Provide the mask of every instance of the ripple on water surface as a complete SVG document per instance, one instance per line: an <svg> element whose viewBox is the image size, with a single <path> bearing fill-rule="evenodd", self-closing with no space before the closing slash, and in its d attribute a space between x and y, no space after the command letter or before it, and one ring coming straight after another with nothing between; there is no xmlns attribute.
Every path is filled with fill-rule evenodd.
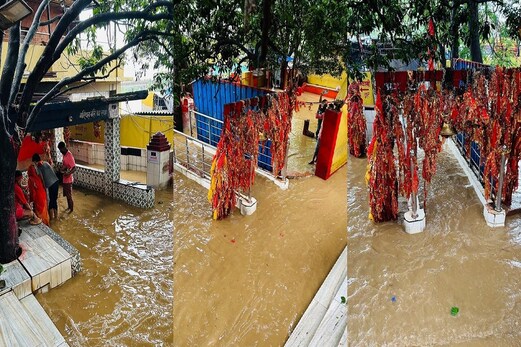
<svg viewBox="0 0 521 347"><path fill-rule="evenodd" d="M236 211L223 221L211 221L211 209L206 197L207 191L183 176L174 174L174 218L175 222L174 251L174 298L174 324L176 341L179 346L278 346L283 344L345 246L345 233L346 228L345 207L346 175L345 168L334 175L327 182L315 177L292 180L289 189L284 191L262 178L257 177L251 194L258 200L257 212L250 216L242 216Z"/></svg>
<svg viewBox="0 0 521 347"><path fill-rule="evenodd" d="M348 275L349 279L348 324L350 346L388 345L413 346L419 345L516 346L521 339L518 327L521 320L519 281L521 256L520 216L510 218L505 228L492 229L487 227L482 215L482 207L475 193L452 154L444 149L439 155L437 172L428 188L426 216L427 225L424 233L408 236L398 222L389 222L376 225L368 220L368 202L367 189L364 181L367 159L350 159L348 163L348 208L349 231ZM453 305L460 309L456 317L450 315Z"/></svg>
<svg viewBox="0 0 521 347"><path fill-rule="evenodd" d="M65 215L51 227L81 251L83 271L60 287L36 296L71 346L170 346L173 339L172 326L172 277L173 256L172 221L172 190L156 191L156 206L149 210L134 208L87 191L75 190L75 212L70 215ZM59 201L62 208L65 201Z"/></svg>

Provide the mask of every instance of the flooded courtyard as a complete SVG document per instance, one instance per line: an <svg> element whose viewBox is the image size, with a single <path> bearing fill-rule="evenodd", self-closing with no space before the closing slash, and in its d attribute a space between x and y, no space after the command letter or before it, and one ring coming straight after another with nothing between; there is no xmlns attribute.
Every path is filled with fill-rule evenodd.
<svg viewBox="0 0 521 347"><path fill-rule="evenodd" d="M251 193L258 201L257 211L252 216L242 216L237 210L225 220L213 221L205 189L179 174L174 174L174 304L174 321L175 341L177 346L282 346L329 271L345 246L345 170L341 170L327 182L315 177L291 181L289 190L283 191L267 180L258 177Z"/></svg>
<svg viewBox="0 0 521 347"><path fill-rule="evenodd" d="M132 207L87 190L74 189L75 211L71 214L60 212L60 219L50 225L54 230L79 250L83 264L82 271L63 285L44 294L38 294L37 298L70 346L170 346L173 339L172 324L172 246L172 193L171 189L156 192L156 203L154 209L146 210ZM60 207L63 212L67 206L60 190Z"/></svg>
<svg viewBox="0 0 521 347"><path fill-rule="evenodd" d="M315 131L317 122L314 116L318 104L302 110L293 117L287 176L299 178L290 180L289 190L282 190L270 181L257 175L251 194L258 200L257 211L252 216L242 216L237 208L226 220L216 221L211 219L211 206L207 199L208 190L174 171L174 326L176 346L282 346L293 329L344 248L346 243L346 214L345 210L346 170L345 165L327 181L314 176L314 166L308 164L313 155L316 140L302 135L304 120L311 119L310 131ZM306 97L318 102L316 95Z"/></svg>
<svg viewBox="0 0 521 347"><path fill-rule="evenodd" d="M520 280L521 262L521 219L519 215L508 217L504 228L488 228L483 217L483 208L475 192L453 154L444 147L439 156L437 172L429 188L426 213L426 230L420 234L408 235L397 221L375 225L368 218L368 195L364 177L368 159L349 158L348 166L348 320L349 346L428 346L516 346L520 342L521 306ZM452 306L460 309L458 314L451 316Z"/></svg>

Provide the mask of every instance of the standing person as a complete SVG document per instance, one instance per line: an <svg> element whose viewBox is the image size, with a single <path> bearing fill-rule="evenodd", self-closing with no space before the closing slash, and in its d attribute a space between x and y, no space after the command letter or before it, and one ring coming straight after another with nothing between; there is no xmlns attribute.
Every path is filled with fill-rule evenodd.
<svg viewBox="0 0 521 347"><path fill-rule="evenodd" d="M321 126L320 130L317 135L317 141L314 153L312 160L308 164L312 165L316 163L318 155L321 138L322 130L323 129Z"/></svg>
<svg viewBox="0 0 521 347"><path fill-rule="evenodd" d="M49 217L47 200L47 196L45 186L42 179L38 173L36 165L34 164L29 166L28 173L29 178L28 182L30 197L33 202L35 214L40 218L41 218L44 224L49 225Z"/></svg>
<svg viewBox="0 0 521 347"><path fill-rule="evenodd" d="M316 114L316 118L318 121L317 125L316 138L318 139L324 115L328 105L327 99L323 99L323 96L328 92L325 90L321 93L319 101L319 106Z"/></svg>
<svg viewBox="0 0 521 347"><path fill-rule="evenodd" d="M44 161L48 162L51 166L53 166L53 162L50 149L51 137L51 135L47 132L46 132L42 134L43 148L44 154L43 152Z"/></svg>
<svg viewBox="0 0 521 347"><path fill-rule="evenodd" d="M32 160L37 169L39 174L43 180L44 184L47 189L48 193L48 207L49 211L50 219L54 219L57 218L57 208L58 210L57 202L59 185L59 181L52 167L48 162L42 161L39 154L33 154Z"/></svg>
<svg viewBox="0 0 521 347"><path fill-rule="evenodd" d="M67 199L68 208L65 210L72 214L74 207L72 195L73 174L76 168L74 158L71 152L67 148L63 141L58 144L59 150L63 156L61 172L63 173L63 194Z"/></svg>

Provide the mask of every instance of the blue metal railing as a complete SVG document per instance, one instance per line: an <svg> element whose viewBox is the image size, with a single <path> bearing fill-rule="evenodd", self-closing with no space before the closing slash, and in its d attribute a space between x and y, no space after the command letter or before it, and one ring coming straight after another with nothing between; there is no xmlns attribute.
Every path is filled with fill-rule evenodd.
<svg viewBox="0 0 521 347"><path fill-rule="evenodd" d="M196 123L197 139L213 146L217 146L221 135L224 116L224 105L260 96L265 95L267 91L247 86L225 82L219 82L200 79L192 84L194 103L198 112L194 112L196 119ZM271 143L269 140L264 143L259 143L259 147L258 166L268 171L272 171L272 157L270 147Z"/></svg>

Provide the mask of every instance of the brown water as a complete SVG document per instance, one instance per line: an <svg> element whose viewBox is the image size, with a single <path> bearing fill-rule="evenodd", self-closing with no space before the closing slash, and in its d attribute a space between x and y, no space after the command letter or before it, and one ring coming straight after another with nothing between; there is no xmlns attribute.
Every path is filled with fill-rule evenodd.
<svg viewBox="0 0 521 347"><path fill-rule="evenodd" d="M258 200L257 212L250 216L241 216L237 209L224 221L211 220L211 208L206 199L207 190L179 174L174 174L174 324L175 346L278 346L283 345L346 244L346 216L345 209L346 171L345 166L326 182L314 176L291 181L289 190L283 191L267 180L257 177L251 194Z"/></svg>
<svg viewBox="0 0 521 347"><path fill-rule="evenodd" d="M400 223L390 222L376 225L368 220L368 198L364 178L367 159L350 159L348 163L348 295L348 339L351 346L519 346L521 342L521 215L513 216L507 219L507 227L491 229L487 226L482 215L482 206L459 165L450 152L444 150L439 156L438 171L431 184L427 204L427 225L423 234L407 235ZM460 308L457 316L450 316L452 306Z"/></svg>
<svg viewBox="0 0 521 347"><path fill-rule="evenodd" d="M83 263L83 270L71 280L45 294L38 294L37 298L67 341L70 346L171 346L173 341L172 322L172 268L173 264L172 215L172 193L170 189L156 192L156 206L149 210L138 209L86 190L74 189L75 211L70 215L65 213L51 227L80 251ZM59 204L62 211L66 209L66 201L60 196Z"/></svg>

